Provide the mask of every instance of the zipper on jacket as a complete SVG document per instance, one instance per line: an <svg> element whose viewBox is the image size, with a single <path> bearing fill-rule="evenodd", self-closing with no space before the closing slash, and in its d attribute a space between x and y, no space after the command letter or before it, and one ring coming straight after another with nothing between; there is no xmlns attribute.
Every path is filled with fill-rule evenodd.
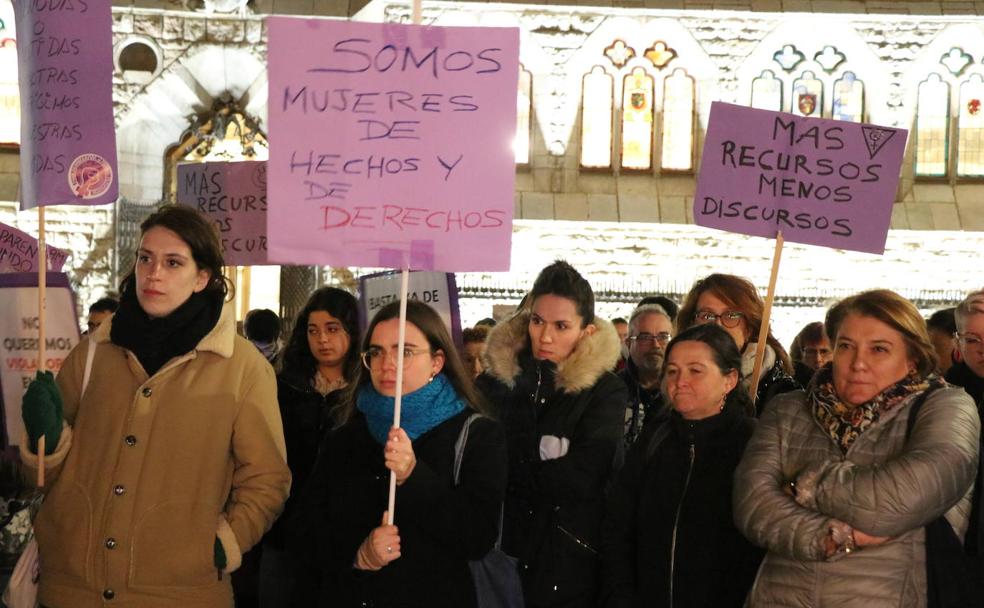
<svg viewBox="0 0 984 608"><path fill-rule="evenodd" d="M597 556L598 551L590 545L559 524L556 524L557 529L581 548Z"/></svg>
<svg viewBox="0 0 984 608"><path fill-rule="evenodd" d="M688 451L689 453L689 464L684 486L676 512L672 533L671 544L671 554L669 580L669 608L673 608L674 602L674 589L675 567L676 548L678 527L683 504L689 487L695 459L695 447L693 435L691 435Z"/></svg>

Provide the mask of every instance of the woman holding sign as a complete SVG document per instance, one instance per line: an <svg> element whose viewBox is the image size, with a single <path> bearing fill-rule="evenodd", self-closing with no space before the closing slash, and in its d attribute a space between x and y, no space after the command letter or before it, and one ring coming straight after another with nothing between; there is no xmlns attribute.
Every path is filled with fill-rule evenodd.
<svg viewBox="0 0 984 608"><path fill-rule="evenodd" d="M567 262L558 261L542 270L518 315L492 329L487 342L485 373L478 380L488 401L498 406L509 440L509 486L506 500L503 550L520 559L527 608L595 606L598 581L600 526L604 508L604 491L622 442L627 388L612 371L620 354L620 342L614 326L594 315L594 294L588 282Z"/></svg>
<svg viewBox="0 0 984 608"><path fill-rule="evenodd" d="M928 584L936 580L943 592L959 593L961 580L929 578L927 556L945 559L942 545L927 546L945 536L961 555L960 543L968 527L978 455L980 421L973 400L960 389L951 388L934 371L937 359L923 319L914 305L892 291L873 290L845 299L827 313L825 325L834 348L833 363L818 370L807 392L797 391L776 397L766 408L735 475L734 508L736 525L750 541L769 550L748 600L751 607L800 606L828 606L868 608L921 608L927 605ZM941 606L972 606L974 602L958 600ZM957 575L953 568L943 568L944 577Z"/></svg>
<svg viewBox="0 0 984 608"><path fill-rule="evenodd" d="M696 282L686 297L677 317L677 334L696 324L716 323L723 327L734 339L742 355L741 373L745 390L750 390L754 368L757 345L753 340L758 336L764 313L764 303L753 284L746 279L732 275L722 274L712 274ZM773 396L800 388L791 376L792 366L784 348L769 330L765 350L765 356L760 373L755 405L759 412Z"/></svg>
<svg viewBox="0 0 984 608"><path fill-rule="evenodd" d="M408 301L403 359L403 393L401 405L401 428L392 428L395 403L400 302L393 302L380 309L368 327L361 354L363 366L332 413L334 428L325 438L292 529L292 548L304 568L293 605L300 607L467 608L478 605L468 561L481 559L493 546L497 536L506 479L505 438L500 424L475 414L483 409L442 319L432 308L418 301ZM397 477L395 526L385 524L390 471ZM459 441L463 451L457 481L454 468Z"/></svg>
<svg viewBox="0 0 984 608"><path fill-rule="evenodd" d="M189 208L170 206L155 212L141 224L141 239L134 267L122 283L120 309L75 348L65 361L55 385L44 380L34 383L24 397L23 414L28 437L20 444L22 461L29 467L38 467L37 439L46 436L47 497L34 524L41 557L40 603L50 608L82 608L120 604L146 608L231 606L232 592L227 574L238 567L243 552L258 542L282 508L290 483L272 368L252 344L236 335L234 312L222 272L223 261L217 235L209 220Z"/></svg>

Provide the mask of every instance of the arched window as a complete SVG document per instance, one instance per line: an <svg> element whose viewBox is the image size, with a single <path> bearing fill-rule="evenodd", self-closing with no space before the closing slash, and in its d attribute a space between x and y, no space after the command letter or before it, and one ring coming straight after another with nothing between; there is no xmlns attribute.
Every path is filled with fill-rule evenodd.
<svg viewBox="0 0 984 608"><path fill-rule="evenodd" d="M842 77L834 82L833 89L833 98L831 115L833 119L855 122L863 122L864 94L863 82L859 81L853 72L844 72Z"/></svg>
<svg viewBox="0 0 984 608"><path fill-rule="evenodd" d="M800 77L793 82L793 104L791 110L794 115L819 117L822 115L823 103L823 82L816 78L813 71L804 71Z"/></svg>
<svg viewBox="0 0 984 608"><path fill-rule="evenodd" d="M984 177L984 106L984 78L979 74L974 74L961 84L959 97L958 128L957 177Z"/></svg>
<svg viewBox="0 0 984 608"><path fill-rule="evenodd" d="M580 165L585 168L610 168L612 163L612 138L614 79L600 66L596 66L583 78L582 89L581 146Z"/></svg>
<svg viewBox="0 0 984 608"><path fill-rule="evenodd" d="M752 90L751 107L765 110L778 111L782 111L783 91L783 82L774 76L776 75L770 70L763 70L762 74L753 80L752 85Z"/></svg>
<svg viewBox="0 0 984 608"><path fill-rule="evenodd" d="M690 171L693 166L695 87L694 79L687 75L683 69L678 69L665 79L664 85L662 125L661 165L664 170L681 171Z"/></svg>
<svg viewBox="0 0 984 608"><path fill-rule="evenodd" d="M918 88L916 113L915 172L917 176L930 176L941 177L947 175L949 111L949 87L939 74L933 73Z"/></svg>
<svg viewBox="0 0 984 608"><path fill-rule="evenodd" d="M625 169L649 170L652 166L654 79L642 68L637 66L623 81L623 93L621 131L621 167Z"/></svg>
<svg viewBox="0 0 984 608"><path fill-rule="evenodd" d="M530 156L532 107L532 74L520 65L517 101L517 127L514 143L515 163L523 165L529 164Z"/></svg>

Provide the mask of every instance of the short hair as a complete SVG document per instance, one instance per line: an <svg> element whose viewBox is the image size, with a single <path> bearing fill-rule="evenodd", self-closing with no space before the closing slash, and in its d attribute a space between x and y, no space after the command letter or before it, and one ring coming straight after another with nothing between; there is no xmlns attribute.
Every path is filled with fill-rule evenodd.
<svg viewBox="0 0 984 608"><path fill-rule="evenodd" d="M679 307L675 301L665 296L658 295L645 297L638 303L638 307L646 305L657 305L663 308L665 312L672 322L675 322L677 316L679 311Z"/></svg>
<svg viewBox="0 0 984 608"><path fill-rule="evenodd" d="M809 323L803 327L794 339L790 348L790 356L793 361L802 361L802 351L805 344L814 344L822 341L825 336L824 331L824 326L822 322L817 321Z"/></svg>
<svg viewBox="0 0 984 608"><path fill-rule="evenodd" d="M631 314L629 320L630 332L636 327L636 321L643 316L651 314L658 314L664 316L672 323L672 319L664 308L656 304L645 304L637 307Z"/></svg>
<svg viewBox="0 0 984 608"><path fill-rule="evenodd" d="M955 309L955 323L957 330L962 330L966 325L967 317L976 314L984 314L984 289L972 292L962 301L958 305Z"/></svg>
<svg viewBox="0 0 984 608"><path fill-rule="evenodd" d="M693 326L682 332L671 340L666 348L663 366L664 373L671 353L675 346L681 342L694 341L705 344L710 348L714 362L722 374L729 374L732 370L737 373L738 381L726 398L726 403L738 403L747 415L754 415L755 408L748 393L742 386L742 374L741 369L742 357L732 336L723 328L715 324L704 324ZM670 402L669 397L665 395L666 403Z"/></svg>
<svg viewBox="0 0 984 608"><path fill-rule="evenodd" d="M926 321L928 329L938 331L951 336L957 331L955 316L955 308L946 308L934 312Z"/></svg>
<svg viewBox="0 0 984 608"><path fill-rule="evenodd" d="M937 354L928 334L926 323L916 307L908 300L893 291L885 289L877 289L863 292L840 301L827 312L825 326L830 342L834 344L842 322L850 314L873 318L896 330L903 336L908 356L916 361L917 373L924 378L937 368Z"/></svg>
<svg viewBox="0 0 984 608"><path fill-rule="evenodd" d="M119 301L115 298L107 296L99 299L90 305L88 311L89 313L102 312L106 312L115 313L119 307Z"/></svg>
<svg viewBox="0 0 984 608"><path fill-rule="evenodd" d="M592 288L579 272L565 261L559 260L541 270L535 281L530 293L532 303L539 297L545 295L553 295L569 299L574 302L578 315L582 317L582 328L594 321L595 315L594 308L595 300Z"/></svg>
<svg viewBox="0 0 984 608"><path fill-rule="evenodd" d="M497 323L495 319L491 317L487 317L482 319L475 324L475 327L486 327L490 328L496 326Z"/></svg>
<svg viewBox="0 0 984 608"><path fill-rule="evenodd" d="M484 325L477 325L472 328L465 328L462 332L462 344L477 343L483 343L485 342L489 332L489 327Z"/></svg>
<svg viewBox="0 0 984 608"><path fill-rule="evenodd" d="M249 340L264 343L270 343L276 341L279 337L281 329L281 321L278 315L271 310L267 309L255 309L248 312L244 320L244 333Z"/></svg>
<svg viewBox="0 0 984 608"><path fill-rule="evenodd" d="M697 303L702 293L709 292L732 309L743 313L749 333L748 342L757 342L764 315L764 302L753 284L745 278L727 274L715 273L695 282L679 311L676 321L677 331L681 333L696 323ZM785 349L773 335L770 327L767 336L767 344L773 348L787 373L791 373L793 369L788 355Z"/></svg>
<svg viewBox="0 0 984 608"><path fill-rule="evenodd" d="M617 317L610 320L613 325L616 324L628 324L627 320L621 317Z"/></svg>

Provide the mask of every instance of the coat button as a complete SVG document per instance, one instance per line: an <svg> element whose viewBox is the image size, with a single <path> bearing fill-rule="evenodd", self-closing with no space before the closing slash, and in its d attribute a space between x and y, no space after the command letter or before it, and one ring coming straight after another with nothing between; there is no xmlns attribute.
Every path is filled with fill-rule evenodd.
<svg viewBox="0 0 984 608"><path fill-rule="evenodd" d="M142 395L147 398L151 397L153 390L149 387L145 387L142 391Z"/></svg>
<svg viewBox="0 0 984 608"><path fill-rule="evenodd" d="M120 496L124 495L125 491L126 491L124 486L122 485L116 485L113 491L116 496Z"/></svg>
<svg viewBox="0 0 984 608"><path fill-rule="evenodd" d="M113 549L115 548L117 543L115 539L113 538L109 538L105 541L105 545L107 549Z"/></svg>
<svg viewBox="0 0 984 608"><path fill-rule="evenodd" d="M115 597L115 592L111 589L108 589L108 588L103 591L102 596L103 594L104 599L111 600Z"/></svg>
<svg viewBox="0 0 984 608"><path fill-rule="evenodd" d="M126 445L131 447L135 445L136 445L137 441L136 437L132 435L129 435L125 437L125 441Z"/></svg>

